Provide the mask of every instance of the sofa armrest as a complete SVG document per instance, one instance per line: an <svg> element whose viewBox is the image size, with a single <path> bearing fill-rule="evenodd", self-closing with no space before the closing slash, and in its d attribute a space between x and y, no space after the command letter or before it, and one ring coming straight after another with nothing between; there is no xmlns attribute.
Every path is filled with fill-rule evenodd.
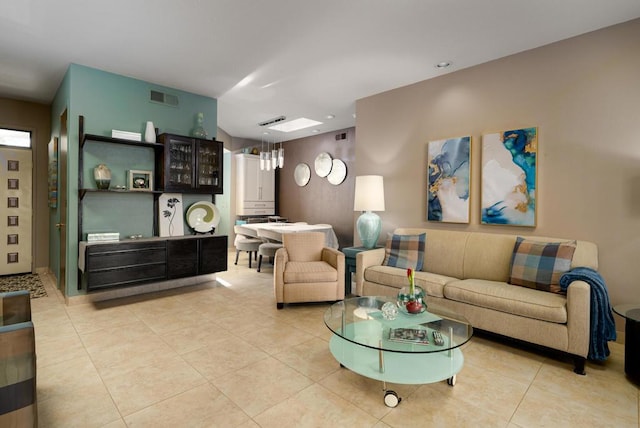
<svg viewBox="0 0 640 428"><path fill-rule="evenodd" d="M385 252L385 248L379 248L365 251L356 254L356 295L361 296L363 295L364 272L368 267L380 265L384 262Z"/></svg>
<svg viewBox="0 0 640 428"><path fill-rule="evenodd" d="M337 275L338 285L337 289L336 300L343 300L345 296L345 254L338 250L328 247L324 247L321 255L321 259L329 264L334 267L337 271Z"/></svg>
<svg viewBox="0 0 640 428"><path fill-rule="evenodd" d="M21 290L12 292L0 293L0 326L13 324L31 321L30 293L26 290Z"/></svg>
<svg viewBox="0 0 640 428"><path fill-rule="evenodd" d="M289 259L288 252L286 248L282 247L277 250L275 254L274 261L274 274L273 278L274 284L274 291L276 298L277 303L284 303L284 272L285 266Z"/></svg>
<svg viewBox="0 0 640 428"><path fill-rule="evenodd" d="M588 355L590 339L590 287L585 281L573 281L569 286L567 290L567 308L568 352L572 354L585 357Z"/></svg>

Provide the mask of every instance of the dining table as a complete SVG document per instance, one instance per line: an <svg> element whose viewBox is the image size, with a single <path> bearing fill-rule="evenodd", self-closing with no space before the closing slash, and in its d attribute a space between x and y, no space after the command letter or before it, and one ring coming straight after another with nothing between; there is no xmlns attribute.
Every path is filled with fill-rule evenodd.
<svg viewBox="0 0 640 428"><path fill-rule="evenodd" d="M273 241L282 242L282 235L288 233L313 232L321 232L325 234L325 245L330 248L339 249L338 239L332 226L328 224L287 223L275 222L269 222L267 223L250 223L237 225L238 233L249 236L263 238Z"/></svg>

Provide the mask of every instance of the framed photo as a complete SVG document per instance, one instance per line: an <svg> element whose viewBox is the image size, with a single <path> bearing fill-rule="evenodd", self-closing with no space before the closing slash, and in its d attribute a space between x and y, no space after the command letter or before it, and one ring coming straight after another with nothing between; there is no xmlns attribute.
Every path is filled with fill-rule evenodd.
<svg viewBox="0 0 640 428"><path fill-rule="evenodd" d="M469 223L470 213L471 136L466 136L428 142L427 157L427 221L459 223Z"/></svg>
<svg viewBox="0 0 640 428"><path fill-rule="evenodd" d="M128 170L127 173L128 190L133 191L146 191L148 192L153 190L153 175L152 171L134 170Z"/></svg>
<svg viewBox="0 0 640 428"><path fill-rule="evenodd" d="M503 131L495 133L483 135L482 144L482 166L481 223L536 227L538 131L536 127L527 128Z"/></svg>

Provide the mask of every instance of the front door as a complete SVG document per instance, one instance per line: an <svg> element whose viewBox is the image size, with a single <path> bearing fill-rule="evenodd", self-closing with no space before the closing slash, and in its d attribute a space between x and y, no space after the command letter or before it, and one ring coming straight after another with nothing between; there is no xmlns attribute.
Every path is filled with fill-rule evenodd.
<svg viewBox="0 0 640 428"><path fill-rule="evenodd" d="M6 231L0 235L0 275L3 275L32 272L32 150L27 148L18 148L0 147L0 223L5 225L0 230Z"/></svg>

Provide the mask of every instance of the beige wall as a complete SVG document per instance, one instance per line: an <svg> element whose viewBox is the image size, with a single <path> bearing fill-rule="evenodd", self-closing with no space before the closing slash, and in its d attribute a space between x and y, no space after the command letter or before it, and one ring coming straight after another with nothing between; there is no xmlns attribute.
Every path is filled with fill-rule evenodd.
<svg viewBox="0 0 640 428"><path fill-rule="evenodd" d="M34 212L33 269L48 268L49 260L49 239L48 174L48 143L50 139L50 106L41 104L0 98L0 127L22 130L31 131L33 140L34 196L33 206Z"/></svg>
<svg viewBox="0 0 640 428"><path fill-rule="evenodd" d="M309 223L324 223L332 225L338 238L340 247L352 246L353 242L353 195L355 179L355 129L337 131L289 141L284 143L285 155L285 166L282 170L278 170L279 194L278 204L279 208L279 215L286 217L291 221L305 221ZM327 180L316 175L314 171L314 159L322 152L328 152L333 159L340 159L346 164L347 172L346 179L339 185L332 185ZM294 180L294 170L298 163L306 163L311 168L311 177L309 183L303 187L298 186ZM346 132L348 138L341 140L336 140L335 136Z"/></svg>
<svg viewBox="0 0 640 428"><path fill-rule="evenodd" d="M410 226L540 235L590 240L599 246L600 270L607 282L612 303L640 302L640 115L640 19L629 22L363 99L357 102L356 174L380 173L385 177L386 211L382 213L383 233L399 226ZM537 228L480 225L480 147L482 133L537 125L539 134ZM470 225L439 224L426 221L426 149L427 141L464 135L472 135L472 212Z"/></svg>

